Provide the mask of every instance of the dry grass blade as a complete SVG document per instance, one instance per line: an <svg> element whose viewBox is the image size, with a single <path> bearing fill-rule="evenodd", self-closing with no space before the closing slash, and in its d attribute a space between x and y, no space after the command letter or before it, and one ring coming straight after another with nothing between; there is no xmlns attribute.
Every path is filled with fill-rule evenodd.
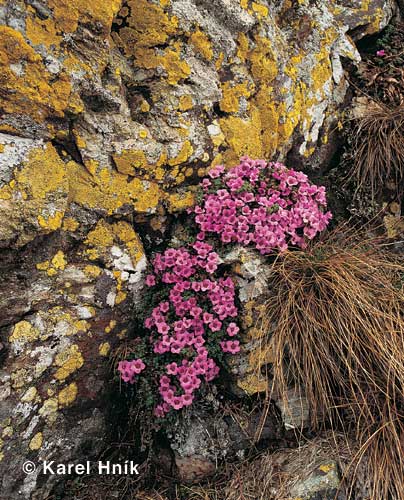
<svg viewBox="0 0 404 500"><path fill-rule="evenodd" d="M353 166L349 175L356 178L358 189L370 187L373 197L379 194L388 181L394 182L398 195L402 194L402 185L404 177L404 105L392 109L382 104L373 103L362 112L360 117L354 120L353 141Z"/></svg>
<svg viewBox="0 0 404 500"><path fill-rule="evenodd" d="M387 254L377 241L365 240L361 234L347 233L345 229L339 229L314 245L307 251L288 252L273 264L272 271L271 293L261 325L274 349L273 388L286 398L287 390L292 382L303 387L311 407L312 427L316 429L326 426L355 434L363 448L357 459L366 455L368 466L372 470L373 500L397 498L393 493L401 487L404 492L404 463L397 459L404 451L402 414L404 378L404 296L400 281L404 275L404 265ZM381 435L389 446L383 449ZM381 479L384 493L380 497Z"/></svg>

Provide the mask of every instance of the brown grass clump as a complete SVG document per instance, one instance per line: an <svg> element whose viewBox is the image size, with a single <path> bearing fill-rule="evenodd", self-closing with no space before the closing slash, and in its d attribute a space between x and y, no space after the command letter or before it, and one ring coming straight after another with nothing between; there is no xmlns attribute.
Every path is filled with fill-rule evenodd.
<svg viewBox="0 0 404 500"><path fill-rule="evenodd" d="M348 177L355 177L358 189L369 188L373 197L379 194L388 182L392 182L398 195L402 194L402 186L404 178L404 106L389 108L384 104L375 102L362 110L360 117L353 120L352 145L352 156L353 166Z"/></svg>
<svg viewBox="0 0 404 500"><path fill-rule="evenodd" d="M304 251L288 252L274 262L272 269L271 291L261 325L274 349L273 386L285 398L291 383L302 386L311 406L311 425L314 430L324 426L336 430L341 429L348 435L353 435L361 448L352 466L355 473L358 463L363 462L367 474L371 479L371 500L400 499L404 491L404 463L400 458L404 452L403 388L404 378L404 295L401 282L404 275L404 265L390 255L378 240L363 238L362 234L340 228Z"/></svg>

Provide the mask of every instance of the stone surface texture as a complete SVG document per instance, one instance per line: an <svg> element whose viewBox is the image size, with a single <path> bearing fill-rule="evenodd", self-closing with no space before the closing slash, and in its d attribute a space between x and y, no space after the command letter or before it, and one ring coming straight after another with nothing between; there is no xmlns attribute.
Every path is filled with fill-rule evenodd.
<svg viewBox="0 0 404 500"><path fill-rule="evenodd" d="M97 454L103 443L107 421L106 387L111 377L108 357L136 324L135 309L141 307L144 272L153 243L164 241L173 219L193 202L194 187L212 164L232 165L243 155L293 161L291 166L321 168L333 152L333 135L349 88L342 64L343 60L359 61L355 40L381 30L390 20L396 5L392 0L325 1L305 0L69 0L0 0L0 461L0 498L46 498L56 478L22 473L23 461L59 460L76 462ZM257 263L251 259L243 265L240 279L254 281ZM258 389L239 381L238 388L254 394Z"/></svg>

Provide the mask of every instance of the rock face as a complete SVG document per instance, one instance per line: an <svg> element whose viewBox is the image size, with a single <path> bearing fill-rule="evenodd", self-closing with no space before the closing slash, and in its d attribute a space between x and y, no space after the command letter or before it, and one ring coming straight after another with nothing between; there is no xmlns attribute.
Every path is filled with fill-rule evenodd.
<svg viewBox="0 0 404 500"><path fill-rule="evenodd" d="M167 435L173 455L173 459L169 464L167 473L171 472L183 482L193 484L215 474L220 464L225 460L232 461L245 458L252 447L265 441L274 441L280 438L283 430L272 413L259 410L241 413L231 412L218 406L214 412L205 409L196 407L184 420L177 422L168 430ZM163 462L158 455L159 465Z"/></svg>
<svg viewBox="0 0 404 500"><path fill-rule="evenodd" d="M142 277L147 261L144 249L165 238L171 220L193 202L193 187L211 164L236 162L241 155L293 160L296 165L321 166L332 152L332 134L348 88L341 59L359 60L353 40L383 29L396 7L392 0L335 1L201 0L70 0L0 0L0 498L46 498L55 478L23 474L21 464L26 460L61 459L74 462L97 453L102 442L106 423L105 388L109 377L107 356L133 326L133 307L141 307Z"/></svg>

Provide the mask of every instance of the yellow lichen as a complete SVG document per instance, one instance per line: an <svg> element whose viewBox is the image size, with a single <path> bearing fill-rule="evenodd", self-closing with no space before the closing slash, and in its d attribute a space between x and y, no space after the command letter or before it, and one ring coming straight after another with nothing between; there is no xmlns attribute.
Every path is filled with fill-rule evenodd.
<svg viewBox="0 0 404 500"><path fill-rule="evenodd" d="M158 53L153 49L139 49L136 53L136 64L140 67L147 69L154 69L161 67L165 70L167 77L167 82L171 85L177 85L180 80L187 78L190 74L191 70L187 62L181 58L181 46L178 41L171 46L165 49L162 54Z"/></svg>
<svg viewBox="0 0 404 500"><path fill-rule="evenodd" d="M77 384L73 382L59 392L58 397L58 399L59 405L63 406L67 406L74 402L77 396L78 391Z"/></svg>
<svg viewBox="0 0 404 500"><path fill-rule="evenodd" d="M44 271L48 269L50 265L50 263L48 260L40 263L38 263L36 264L36 268L39 270L43 270Z"/></svg>
<svg viewBox="0 0 404 500"><path fill-rule="evenodd" d="M0 26L0 65L1 71L0 84L4 91L1 100L1 107L4 113L18 113L30 115L37 121L42 121L49 115L64 117L64 111L68 106L72 89L68 74L60 73L57 79L47 71L41 57L37 54L31 46L27 44L21 33L7 26Z"/></svg>
<svg viewBox="0 0 404 500"><path fill-rule="evenodd" d="M76 230L79 226L79 222L73 218L72 217L68 217L64 219L62 227L63 230L69 232L75 232Z"/></svg>
<svg viewBox="0 0 404 500"><path fill-rule="evenodd" d="M251 71L254 78L258 81L265 81L267 84L274 80L278 74L278 67L276 53L270 40L264 37L256 36L255 40L256 46L250 55L251 67Z"/></svg>
<svg viewBox="0 0 404 500"><path fill-rule="evenodd" d="M113 158L118 171L123 174L134 176L138 173L139 169L147 169L150 167L144 151L140 150L125 150L119 155L113 155Z"/></svg>
<svg viewBox="0 0 404 500"><path fill-rule="evenodd" d="M72 201L86 207L104 210L111 214L113 213L125 204L130 204L139 212L149 212L158 206L162 194L156 183L135 178L129 181L128 176L117 172L111 172L106 169L101 170L96 177L89 174L83 167L72 161L68 163L68 170L70 182L70 194Z"/></svg>
<svg viewBox="0 0 404 500"><path fill-rule="evenodd" d="M108 356L110 349L111 346L110 345L108 342L103 342L105 343L100 344L99 349L99 353L100 355L105 357Z"/></svg>
<svg viewBox="0 0 404 500"><path fill-rule="evenodd" d="M13 427L9 426L6 426L3 431L2 433L2 437L4 438L8 438L12 436L14 432L14 431Z"/></svg>
<svg viewBox="0 0 404 500"><path fill-rule="evenodd" d="M37 391L36 387L32 386L27 390L21 399L22 402L30 402L34 401L37 395Z"/></svg>
<svg viewBox="0 0 404 500"><path fill-rule="evenodd" d="M219 104L221 110L225 112L232 113L237 113L239 110L239 101L241 97L245 97L247 99L251 96L253 89L250 89L248 83L245 82L233 85L231 82L225 82L222 87L223 96Z"/></svg>
<svg viewBox="0 0 404 500"><path fill-rule="evenodd" d="M82 355L79 350L78 346L75 344L56 356L55 361L55 365L60 367L55 374L55 378L60 381L63 380L83 366L84 360Z"/></svg>
<svg viewBox="0 0 404 500"><path fill-rule="evenodd" d="M43 45L48 48L55 47L53 48L59 47L63 35L57 31L55 21L50 18L45 19L41 19L35 16L35 10L28 6L27 11L29 14L26 20L26 35L33 45Z"/></svg>
<svg viewBox="0 0 404 500"><path fill-rule="evenodd" d="M238 44L237 57L244 63L248 55L249 49L249 40L247 36L243 33L240 33L237 40Z"/></svg>
<svg viewBox="0 0 404 500"><path fill-rule="evenodd" d="M330 464L326 464L322 465L319 466L319 470L321 470L323 472L328 474L331 470L335 469L335 464L331 463Z"/></svg>
<svg viewBox="0 0 404 500"><path fill-rule="evenodd" d="M40 226L50 231L54 231L60 228L62 222L63 216L63 212L56 212L54 216L50 215L45 218L44 216L40 215L38 217L38 221Z"/></svg>
<svg viewBox="0 0 404 500"><path fill-rule="evenodd" d="M186 162L194 152L191 142L187 140L183 144L179 152L175 158L171 158L171 159L167 161L170 166L174 166L179 165Z"/></svg>
<svg viewBox="0 0 404 500"><path fill-rule="evenodd" d="M226 139L233 153L232 155L226 154L227 161L232 162L245 155L256 158L261 157L263 152L261 138L261 125L259 113L257 110L253 109L251 119L247 120L232 116L227 117L220 120L220 126Z"/></svg>
<svg viewBox="0 0 404 500"><path fill-rule="evenodd" d="M139 237L131 225L124 221L120 221L112 225L112 231L119 241L125 244L129 251L133 265L136 266L136 265L144 255L143 245Z"/></svg>
<svg viewBox="0 0 404 500"><path fill-rule="evenodd" d="M193 108L193 100L191 96L189 95L184 95L180 97L179 102L179 109L182 111L187 111Z"/></svg>
<svg viewBox="0 0 404 500"><path fill-rule="evenodd" d="M96 278L101 274L102 270L98 266L92 265L86 265L84 269L85 274L90 277L92 278Z"/></svg>
<svg viewBox="0 0 404 500"><path fill-rule="evenodd" d="M178 19L174 16L170 18L161 7L145 0L129 0L127 4L130 10L130 16L127 16L126 10L120 12L126 19L126 26L120 29L118 34L113 34L114 38L118 45L125 49L126 55L134 55L139 48L148 48L163 44L167 42L169 36L176 33L178 26Z"/></svg>
<svg viewBox="0 0 404 500"><path fill-rule="evenodd" d="M64 270L66 266L67 262L65 258L64 253L60 250L59 250L52 259L51 262L54 268L60 270Z"/></svg>
<svg viewBox="0 0 404 500"><path fill-rule="evenodd" d="M38 432L31 440L29 445L29 449L32 451L34 451L39 450L42 446L43 440L43 436L41 432Z"/></svg>
<svg viewBox="0 0 404 500"><path fill-rule="evenodd" d="M112 231L110 225L101 218L97 223L95 228L89 232L85 241L86 244L91 246L103 248L112 247L114 239Z"/></svg>
<svg viewBox="0 0 404 500"><path fill-rule="evenodd" d="M24 343L29 342L33 342L40 338L40 334L39 330L32 325L32 324L27 321L23 320L15 324L10 337L9 338L9 342L22 342Z"/></svg>
<svg viewBox="0 0 404 500"><path fill-rule="evenodd" d="M253 11L256 13L258 18L261 19L268 16L269 12L268 7L253 1L251 6Z"/></svg>
<svg viewBox="0 0 404 500"><path fill-rule="evenodd" d="M213 52L211 43L208 37L204 32L197 28L190 37L190 42L199 54L201 54L206 60L211 61L213 57Z"/></svg>
<svg viewBox="0 0 404 500"><path fill-rule="evenodd" d="M195 203L194 193L189 190L182 193L174 193L168 196L168 209L170 213L174 213L179 211L183 211L188 208L192 207Z"/></svg>
<svg viewBox="0 0 404 500"><path fill-rule="evenodd" d="M66 191L68 190L65 165L61 160L54 147L49 142L44 149L40 148L31 151L25 167L19 172L15 176L17 183L17 189L24 191L28 197L31 196L36 199L44 199L48 194L53 193L59 189Z"/></svg>
<svg viewBox="0 0 404 500"><path fill-rule="evenodd" d="M103 27L106 34L109 30L113 19L121 5L121 0L116 0L89 2L86 0L71 0L67 3L62 0L48 0L48 5L53 11L53 16L56 21L57 28L63 33L70 33L76 31L79 22L95 22Z"/></svg>
<svg viewBox="0 0 404 500"><path fill-rule="evenodd" d="M27 379L28 381L29 374L28 370L27 370L23 368L15 371L11 374L11 378L12 386L14 389L18 389L24 387L27 383Z"/></svg>
<svg viewBox="0 0 404 500"><path fill-rule="evenodd" d="M58 403L58 402L57 398L52 397L44 401L43 406L39 409L38 413L43 417L51 424L55 422L57 417Z"/></svg>
<svg viewBox="0 0 404 500"><path fill-rule="evenodd" d="M268 388L268 382L267 378L262 375L254 373L251 373L237 381L237 385L248 395L252 395L256 394L260 392L265 392Z"/></svg>

